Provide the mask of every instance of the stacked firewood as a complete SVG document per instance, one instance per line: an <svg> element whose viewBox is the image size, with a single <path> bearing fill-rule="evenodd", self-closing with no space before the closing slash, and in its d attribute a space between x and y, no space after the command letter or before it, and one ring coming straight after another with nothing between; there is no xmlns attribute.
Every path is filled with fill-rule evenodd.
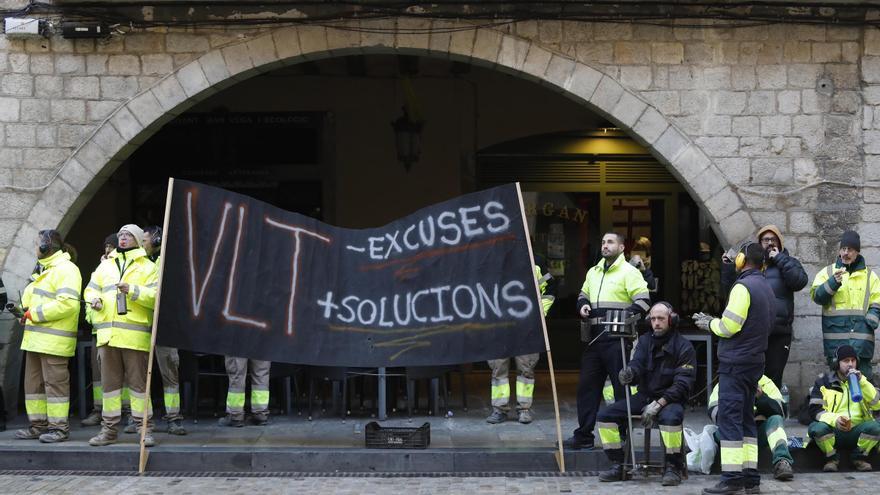
<svg viewBox="0 0 880 495"><path fill-rule="evenodd" d="M681 263L681 312L688 315L698 312L703 312L711 314L719 314L723 301L720 293L720 262L716 259L709 261L686 260Z"/></svg>

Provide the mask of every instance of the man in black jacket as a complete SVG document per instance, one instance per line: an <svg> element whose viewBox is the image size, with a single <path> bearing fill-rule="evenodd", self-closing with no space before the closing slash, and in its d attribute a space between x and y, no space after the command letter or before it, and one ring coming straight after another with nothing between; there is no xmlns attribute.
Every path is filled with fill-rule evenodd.
<svg viewBox="0 0 880 495"><path fill-rule="evenodd" d="M768 225L759 229L756 240L767 253L767 261L763 267L764 276L775 296L775 318L768 341L767 349L765 353L765 375L771 379L778 388L782 387L783 372L788 360L792 338L792 328L794 305L794 293L803 289L808 284L808 276L799 260L790 254L783 246L783 237L776 225ZM736 278L734 262L723 256L722 273L722 293L727 294L732 287Z"/></svg>
<svg viewBox="0 0 880 495"><path fill-rule="evenodd" d="M618 377L621 384L638 383L638 392L631 397L630 407L636 413L641 412L643 426L650 427L656 421L659 425L661 437L665 446L667 458L667 468L662 479L663 486L675 486L681 483L681 470L686 468L681 454L684 407L695 381L696 356L692 344L675 330L678 318L670 304L658 301L651 309L648 316L653 332L642 335L637 342L633 357L628 366L621 370ZM600 438L606 453L614 465L599 475L600 481L620 481L623 476L624 453L622 449L620 429L627 421L627 405L625 397L600 412L597 419Z"/></svg>

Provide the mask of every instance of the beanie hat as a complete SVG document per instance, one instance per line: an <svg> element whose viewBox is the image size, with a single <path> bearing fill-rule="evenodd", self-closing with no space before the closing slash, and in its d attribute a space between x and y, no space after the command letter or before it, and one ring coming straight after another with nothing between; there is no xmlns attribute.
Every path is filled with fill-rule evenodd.
<svg viewBox="0 0 880 495"><path fill-rule="evenodd" d="M839 367L841 361L848 358L855 358L858 362L858 357L856 352L852 346L847 344L845 344L838 347L835 352L834 370L836 371Z"/></svg>
<svg viewBox="0 0 880 495"><path fill-rule="evenodd" d="M840 241L840 247L842 248L846 247L854 249L857 251L860 251L860 237L858 233L851 230L849 230L844 232L841 236Z"/></svg>
<svg viewBox="0 0 880 495"><path fill-rule="evenodd" d="M144 234L143 230L135 224L127 224L120 228L118 233L127 232L131 234L135 239L138 247L142 247L143 238Z"/></svg>

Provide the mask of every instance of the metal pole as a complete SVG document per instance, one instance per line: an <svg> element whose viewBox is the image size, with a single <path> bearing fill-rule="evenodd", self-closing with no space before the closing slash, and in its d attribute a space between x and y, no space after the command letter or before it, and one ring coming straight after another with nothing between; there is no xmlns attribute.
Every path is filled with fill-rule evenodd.
<svg viewBox="0 0 880 495"><path fill-rule="evenodd" d="M635 444L633 433L630 390L629 384L624 385L627 410L628 435L631 451L631 462L634 472L636 467ZM621 336L620 339L620 343L622 358L622 362L625 369L627 362L625 347L625 337Z"/></svg>

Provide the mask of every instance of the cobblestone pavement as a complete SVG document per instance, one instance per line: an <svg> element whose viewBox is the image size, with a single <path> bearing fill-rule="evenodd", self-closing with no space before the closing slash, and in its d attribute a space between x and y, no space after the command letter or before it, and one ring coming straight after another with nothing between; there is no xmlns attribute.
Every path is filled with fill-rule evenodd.
<svg viewBox="0 0 880 495"><path fill-rule="evenodd" d="M653 494L699 494L702 488L717 483L718 476L693 476L678 487L661 487L657 478L621 483L600 483L596 477L553 476L543 477L339 477L163 477L8 474L0 476L0 493L9 494L37 493L66 494L82 494L122 493L159 495L215 494L289 493L293 494L318 493L325 495L377 494L438 495L480 494L484 495L584 493L599 494L619 494L624 488L628 495ZM776 482L766 476L762 485L762 493L831 493L845 487L849 493L867 493L875 487L880 479L880 473L838 473L834 474L798 474L794 481L786 483Z"/></svg>

